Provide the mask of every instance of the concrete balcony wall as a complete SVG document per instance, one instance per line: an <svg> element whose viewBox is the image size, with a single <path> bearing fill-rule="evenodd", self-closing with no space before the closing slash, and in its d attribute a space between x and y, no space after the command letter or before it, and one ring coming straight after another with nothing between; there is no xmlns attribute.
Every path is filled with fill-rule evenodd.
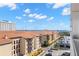
<svg viewBox="0 0 79 59"><path fill-rule="evenodd" d="M73 35L75 35L79 36L79 12L72 12L72 31Z"/></svg>
<svg viewBox="0 0 79 59"><path fill-rule="evenodd" d="M74 35L78 35L79 37L79 3L73 3L71 9L71 13L72 25L72 34Z"/></svg>
<svg viewBox="0 0 79 59"><path fill-rule="evenodd" d="M78 53L79 50L79 46L78 48L79 43L78 45L79 41L78 43L79 38L78 40L79 36L79 3L73 3L71 6L71 22L72 26L71 39L72 37L71 42L71 55L74 56L78 56L79 52ZM76 38L77 38L77 39L76 40Z"/></svg>

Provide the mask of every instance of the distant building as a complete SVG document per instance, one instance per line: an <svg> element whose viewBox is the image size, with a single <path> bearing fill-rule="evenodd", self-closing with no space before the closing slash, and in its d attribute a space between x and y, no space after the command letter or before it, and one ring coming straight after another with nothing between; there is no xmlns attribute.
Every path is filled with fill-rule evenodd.
<svg viewBox="0 0 79 59"><path fill-rule="evenodd" d="M0 23L0 31L12 31L16 30L15 27L15 23L2 21Z"/></svg>
<svg viewBox="0 0 79 59"><path fill-rule="evenodd" d="M64 36L63 38L59 40L60 45L66 44L64 45L70 45L70 38L71 40L70 36Z"/></svg>

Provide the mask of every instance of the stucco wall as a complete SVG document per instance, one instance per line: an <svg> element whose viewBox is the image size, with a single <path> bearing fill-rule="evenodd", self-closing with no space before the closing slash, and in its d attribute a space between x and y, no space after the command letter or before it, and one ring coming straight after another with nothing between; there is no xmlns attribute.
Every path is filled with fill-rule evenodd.
<svg viewBox="0 0 79 59"><path fill-rule="evenodd" d="M0 48L0 56L11 56L12 54L11 50L12 52L12 44L7 44L5 45L1 45Z"/></svg>
<svg viewBox="0 0 79 59"><path fill-rule="evenodd" d="M39 37L35 37L34 40L34 45L35 49L39 49L41 46L40 40Z"/></svg>

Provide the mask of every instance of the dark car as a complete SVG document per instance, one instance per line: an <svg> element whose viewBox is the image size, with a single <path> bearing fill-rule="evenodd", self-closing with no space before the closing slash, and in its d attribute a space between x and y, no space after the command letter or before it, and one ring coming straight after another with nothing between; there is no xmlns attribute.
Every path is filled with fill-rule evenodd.
<svg viewBox="0 0 79 59"><path fill-rule="evenodd" d="M50 50L53 50L53 48L50 48Z"/></svg>
<svg viewBox="0 0 79 59"><path fill-rule="evenodd" d="M49 53L44 56L53 56L51 55L53 54Z"/></svg>
<svg viewBox="0 0 79 59"><path fill-rule="evenodd" d="M49 52L44 55L46 56L52 56L52 54L53 53Z"/></svg>
<svg viewBox="0 0 79 59"><path fill-rule="evenodd" d="M70 48L70 45L66 45L67 48Z"/></svg>
<svg viewBox="0 0 79 59"><path fill-rule="evenodd" d="M69 52L65 52L60 56L70 56L70 53Z"/></svg>
<svg viewBox="0 0 79 59"><path fill-rule="evenodd" d="M54 52L52 50L48 50L48 52Z"/></svg>

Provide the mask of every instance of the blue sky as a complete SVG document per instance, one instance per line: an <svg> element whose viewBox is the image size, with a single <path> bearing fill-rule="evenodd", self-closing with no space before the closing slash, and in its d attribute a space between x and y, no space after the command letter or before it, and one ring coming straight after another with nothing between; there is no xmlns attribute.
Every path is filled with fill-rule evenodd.
<svg viewBox="0 0 79 59"><path fill-rule="evenodd" d="M16 23L16 29L22 30L26 30L24 29L29 30L46 30L44 29L49 30L70 30L70 8L71 4L65 3L23 3L25 4L21 3L15 4L14 3L10 4L6 3L8 4L1 4L0 2L0 21L7 20L5 21L14 22Z"/></svg>

